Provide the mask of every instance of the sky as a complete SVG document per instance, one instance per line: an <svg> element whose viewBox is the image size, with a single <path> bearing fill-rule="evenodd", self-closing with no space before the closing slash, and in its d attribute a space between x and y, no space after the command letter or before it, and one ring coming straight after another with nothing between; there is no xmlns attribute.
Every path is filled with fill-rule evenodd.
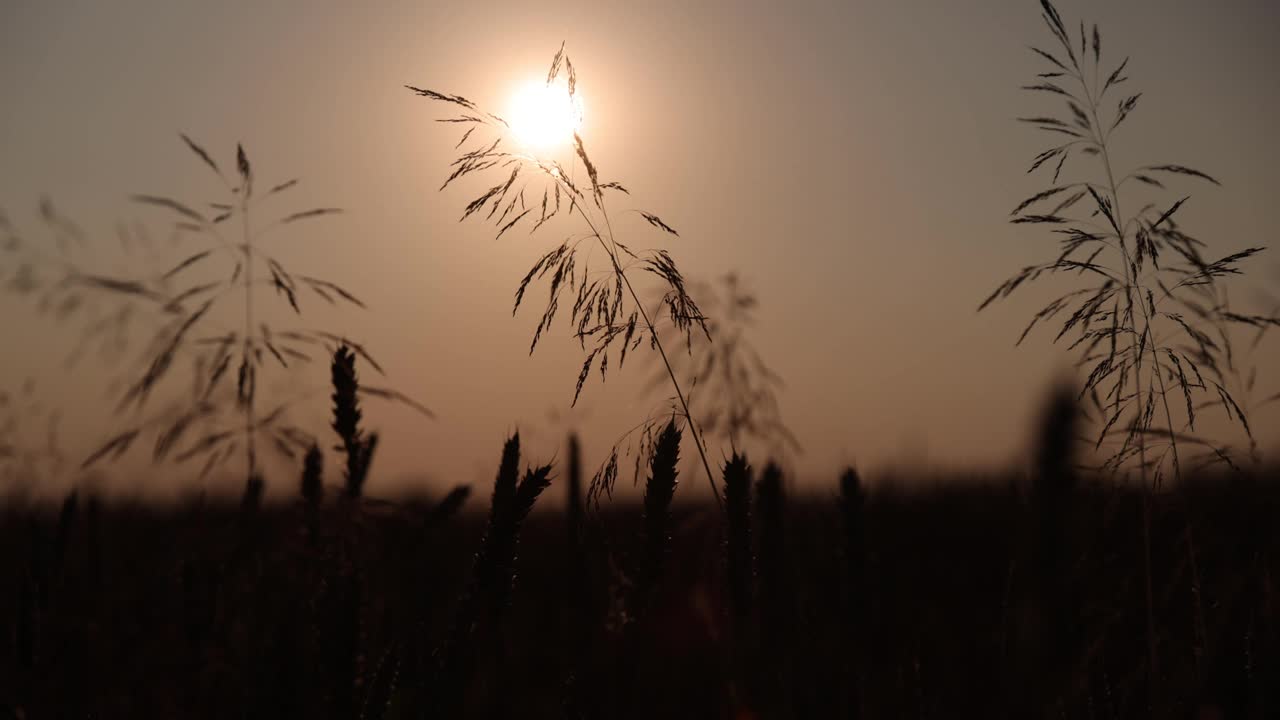
<svg viewBox="0 0 1280 720"><path fill-rule="evenodd" d="M461 94L501 113L516 88L541 76L562 40L577 69L586 116L581 133L600 172L632 191L618 206L657 212L681 237L656 236L632 213L617 231L638 243L663 243L689 278L707 281L735 271L761 300L752 340L787 384L778 399L804 451L787 461L802 483L833 479L841 467L1007 468L1025 462L1043 391L1074 359L1042 334L1013 346L1030 315L1051 296L1045 287L977 313L976 306L1005 277L1054 251L1046 231L1007 223L1009 209L1044 185L1024 171L1046 140L1014 119L1054 108L1048 100L1017 90L1045 69L1026 47L1052 43L1033 0L974 3L893 1L568 3L58 1L6 0L0 13L0 204L24 238L44 239L37 210L44 195L85 232L93 265L121 276L161 272L168 260L121 255L114 237L121 221L167 239L170 215L129 202L134 193L206 199L219 185L178 140L186 132L231 168L237 141L243 143L262 184L301 177L281 211L337 206L345 213L289 227L272 240L293 269L339 282L369 306L324 315L375 353L388 375L378 379L431 407L434 421L401 406L366 405L366 423L383 437L369 490L490 482L502 438L518 429L532 460L558 458L567 432L584 435L589 469L602 461L608 445L664 401L642 391L656 366L635 359L603 384L593 377L576 407L570 407L582 354L562 321L530 357L538 306L511 317L512 294L523 273L559 238L513 232L495 240L493 227L456 221L479 185L439 191L459 133L434 121L444 110L404 90L406 83ZM1280 6L1270 0L1059 2L1069 27L1081 17L1101 25L1105 65L1129 56L1129 85L1145 94L1115 142L1118 164L1168 162L1200 168L1223 180L1223 187L1177 184L1193 197L1177 216L1218 255L1274 241L1273 203L1280 183L1280 87L1275 82ZM11 341L0 354L0 388L12 394L30 377L44 406L62 409L67 452L86 453L131 418L114 410L108 369L59 363L76 334L74 325L53 323L26 299L0 294L0 318ZM117 467L112 483L171 490L199 485L186 465L145 469L143 450ZM1280 255L1262 254L1232 296L1247 306L1265 291L1280 296ZM1258 397L1280 390L1280 344L1272 337L1247 360L1262 368ZM1280 421L1278 403L1252 418L1265 446ZM324 388L326 368L316 366L289 381ZM268 483L289 487L295 471L277 464ZM298 420L323 431L322 402ZM709 449L714 463L729 451L719 442Z"/></svg>

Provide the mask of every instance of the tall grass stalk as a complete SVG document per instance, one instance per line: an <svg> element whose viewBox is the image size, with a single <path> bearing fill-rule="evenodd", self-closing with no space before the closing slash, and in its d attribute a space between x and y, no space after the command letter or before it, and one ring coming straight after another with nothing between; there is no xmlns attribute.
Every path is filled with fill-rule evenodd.
<svg viewBox="0 0 1280 720"><path fill-rule="evenodd" d="M1078 605L1073 596L1072 568L1074 558L1070 536L1076 492L1077 475L1075 454L1077 439L1078 408L1074 389L1064 385L1053 390L1043 411L1037 444L1032 490L1033 526L1035 530L1033 561L1035 606L1037 611L1035 657L1025 658L1034 673L1033 692L1037 711L1046 708L1049 701L1059 698L1065 689L1061 679L1071 671L1075 656L1075 636L1073 632Z"/></svg>
<svg viewBox="0 0 1280 720"><path fill-rule="evenodd" d="M635 588L637 600L633 616L642 618L648 611L654 595L664 575L670 548L671 506L678 480L679 445L681 438L681 432L672 419L664 428L660 435L651 460L651 472L645 487L642 519L644 550L641 568Z"/></svg>
<svg viewBox="0 0 1280 720"><path fill-rule="evenodd" d="M744 441L759 441L773 456L786 457L801 450L799 441L783 419L778 394L785 386L783 379L767 362L751 338L760 298L736 272L729 272L714 282L697 282L691 284L707 316L705 335L694 335L691 353L677 355L671 359L678 375L685 379L686 386L698 388L703 407L700 424L704 439L711 436L725 442L735 451L744 449ZM653 391L670 383L664 367L650 381ZM680 339L667 333L673 342Z"/></svg>
<svg viewBox="0 0 1280 720"><path fill-rule="evenodd" d="M575 433L568 438L565 520L565 594L562 621L565 626L565 637L569 674L576 674L582 661L589 631L590 595L591 591L586 542L585 510L583 500L582 463L580 441Z"/></svg>
<svg viewBox="0 0 1280 720"><path fill-rule="evenodd" d="M1103 103L1109 91L1121 92L1129 57L1103 70L1101 33L1095 24L1088 34L1082 21L1075 36L1050 0L1040 0L1043 19L1057 45L1052 52L1038 47L1030 48L1047 65L1024 90L1058 99L1066 106L1057 113L1018 118L1055 138L1056 143L1036 156L1027 172L1053 168L1052 184L1019 203L1011 213L1011 223L1051 227L1061 246L1055 260L1026 267L1005 281L979 306L980 310L1029 283L1051 275L1068 274L1097 282L1062 295L1037 311L1017 342L1022 342L1036 325L1069 311L1054 341L1076 331L1071 349L1081 348L1080 365L1090 370L1079 396L1089 396L1101 426L1094 448L1119 435L1119 445L1102 464L1114 474L1135 460L1144 495L1141 525L1146 609L1149 704L1158 702L1160 669L1151 574L1151 493L1160 488L1168 462L1176 482L1182 479L1186 445L1201 448L1199 464L1233 463L1227 447L1194 435L1197 405L1193 396L1205 393L1252 438L1246 413L1225 386L1212 378L1231 362L1226 350L1197 325L1239 322L1239 318L1216 307L1217 287L1264 247L1250 247L1210 261L1201 254L1206 244L1183 231L1174 217L1191 197L1145 204L1128 216L1123 209L1138 185L1150 192L1166 190L1166 182L1191 179L1220 185L1213 176L1181 164L1144 165L1118 177L1113 159L1113 135L1137 107L1142 93L1127 94L1117 101L1113 115L1103 115ZM1094 158L1093 177L1058 184L1068 158ZM1169 401L1172 390L1179 391L1185 408L1177 419ZM1157 408L1163 413L1163 427L1155 422Z"/></svg>
<svg viewBox="0 0 1280 720"><path fill-rule="evenodd" d="M790 675L790 661L787 644L794 627L791 575L787 562L786 520L787 506L782 469L771 461L765 466L757 486L757 507L759 522L759 551L758 555L760 608L759 616L762 659L769 673L765 689L770 703L779 717L788 717L783 709L789 707Z"/></svg>
<svg viewBox="0 0 1280 720"><path fill-rule="evenodd" d="M729 591L735 634L745 635L752 608L755 574L751 527L752 517L751 511L752 469L745 456L735 453L725 465L723 471L724 485L726 534L725 549Z"/></svg>
<svg viewBox="0 0 1280 720"><path fill-rule="evenodd" d="M381 367L365 348L339 332L301 325L282 328L264 320L261 293L266 288L301 321L308 300L365 308L363 301L333 281L293 272L266 243L283 228L340 213L339 208L319 207L293 212L270 212L270 206L300 182L294 178L261 190L246 150L237 144L234 172L225 172L212 155L189 137L181 135L182 144L218 179L223 195L215 202L193 203L162 195L134 195L133 201L167 212L184 241L197 244L163 274L158 285L128 278L89 276L81 281L125 297L148 298L161 305L167 321L151 341L143 373L128 385L119 409L141 408L184 360L190 359L196 378L181 410L166 417L146 419L114 436L86 459L82 467L122 456L147 430L157 432L152 461L201 459L201 478L242 452L248 479L260 474L259 443L268 443L292 464L315 443L315 435L287 420L290 409L310 395L279 399L264 412L260 376L269 368L288 370L326 356L343 345L381 374ZM361 394L403 403L430 417L431 412L394 389L360 386ZM217 320L218 309L238 300L239 322L228 325Z"/></svg>
<svg viewBox="0 0 1280 720"><path fill-rule="evenodd" d="M529 284L536 279L548 278L549 296L529 349L531 354L557 314L564 290L576 291L570 315L575 337L587 354L577 378L573 401L575 405L593 368L606 378L610 349L617 352L619 369L624 365L628 353L647 341L660 357L692 437L714 498L721 503L701 433L690 409L689 396L678 378L661 335L657 314L651 314L633 282L636 272L656 276L665 289L658 301L658 313L665 309L672 327L691 345L694 330L707 334L706 318L687 290L684 277L667 250L634 248L618 239L606 201L606 194L631 194L619 181L603 181L578 132L573 132L573 151L587 173L587 183L578 183L558 161L542 159L520 149L508 150L510 123L464 97L406 85L420 97L452 106L459 114L439 121L467 127L457 147L465 147L440 190L465 177L494 169L501 180L467 204L461 220L474 216L493 222L499 237L521 224L532 234L562 211L562 203L585 224L587 233L569 236L536 262L517 287L513 315L519 308ZM549 88L563 81L571 103L577 90L577 73L562 45L554 57L546 81ZM592 273L588 253L579 254L585 243L599 247L607 256L608 268L604 274ZM648 225L675 238L677 231L653 213L635 210ZM593 478L593 485L611 485L616 476L616 456Z"/></svg>
<svg viewBox="0 0 1280 720"><path fill-rule="evenodd" d="M513 435L504 444L492 496L489 516L481 546L475 557L468 585L461 599L446 637L436 652L436 665L429 692L438 717L456 717L466 685L470 679L476 632L483 622L493 627L493 639L500 639L500 622L509 604L515 577L515 562L521 528L538 498L551 482L551 465L527 469L524 478L519 480L520 442L518 435Z"/></svg>
<svg viewBox="0 0 1280 720"><path fill-rule="evenodd" d="M1144 165L1118 177L1113 160L1113 135L1137 107L1141 92L1120 98L1112 115L1104 115L1103 104L1108 92L1120 92L1129 58L1103 71L1101 35L1096 25L1074 37L1050 0L1041 0L1044 19L1059 47L1056 54L1036 47L1030 48L1048 66L1026 90L1063 101L1064 112L1018 119L1063 140L1037 155L1028 172L1053 168L1052 185L1023 200L1012 212L1012 223L1050 227L1061 247L1054 261L1025 267L996 288L979 309L1040 278L1064 274L1096 280L1057 298L1036 313L1018 340L1023 341L1037 324L1068 313L1054 341L1076 332L1070 349L1081 349L1080 365L1090 371L1080 394L1090 398L1102 425L1095 446L1118 437L1118 445L1102 466L1115 472L1135 460L1143 484L1159 488L1168 463L1175 479L1182 477L1186 446L1200 448L1198 463L1231 463L1227 447L1194 435L1198 394L1206 394L1252 437L1246 414L1225 386L1211 375L1227 362L1225 351L1198 324L1240 322L1238 317L1218 309L1212 301L1218 287L1228 276L1241 274L1240 264L1265 248L1252 246L1211 261L1202 256L1206 244L1183 231L1175 216L1191 196L1172 202L1147 202L1135 213L1125 215L1123 200L1136 194L1164 191L1168 182L1191 179L1219 185L1215 177L1177 163ZM1068 159L1094 159L1096 176L1058 184ZM1174 412L1170 394L1181 394L1183 412ZM1164 425L1155 424L1157 410L1163 415Z"/></svg>
<svg viewBox="0 0 1280 720"><path fill-rule="evenodd" d="M840 477L840 494L838 499L843 533L845 570L844 585L845 636L844 640L846 660L845 667L848 685L847 704L847 717L862 718L862 705L863 659L866 655L866 599L870 591L866 581L866 497L859 473L850 466Z"/></svg>
<svg viewBox="0 0 1280 720"><path fill-rule="evenodd" d="M331 368L333 411L332 427L341 441L341 448L346 458L345 481L346 498L354 500L360 499L378 441L377 433L365 434L360 425L362 417L358 396L360 387L355 366L355 354L344 344L334 352Z"/></svg>

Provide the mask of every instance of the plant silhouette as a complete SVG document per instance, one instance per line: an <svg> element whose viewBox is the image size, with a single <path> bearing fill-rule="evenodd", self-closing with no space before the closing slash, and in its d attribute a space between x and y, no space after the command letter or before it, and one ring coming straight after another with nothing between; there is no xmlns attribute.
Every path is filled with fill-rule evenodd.
<svg viewBox="0 0 1280 720"><path fill-rule="evenodd" d="M690 345L695 332L707 333L706 319L687 289L685 279L667 249L643 249L624 242L616 234L606 198L614 194L631 195L620 182L603 180L576 130L573 135L574 152L587 173L587 182L580 183L557 161L547 161L513 147L508 150L510 123L462 96L406 86L421 97L451 106L458 113L439 122L467 126L456 147L463 148L441 190L464 178L492 171L501 179L467 204L460 220L478 217L495 224L498 238L517 227L527 227L531 235L557 215L577 216L587 232L570 235L539 259L520 282L516 291L513 314L518 310L531 283L546 278L549 294L530 346L531 354L560 311L561 298L573 300L568 320L586 356L578 374L573 401L575 405L594 367L605 379L612 350L621 369L628 353L647 343L662 360L715 497L719 500L703 439L658 328L662 314ZM553 58L546 80L548 87L563 78L570 99L576 94L577 73L563 45ZM661 289L657 312L649 313L635 286L638 275L656 277ZM677 231L652 212L634 210L650 226L670 237L678 237ZM617 473L607 473L608 461L592 480L593 490L610 492ZM603 250L607 263L604 272L596 272L588 249Z"/></svg>
<svg viewBox="0 0 1280 720"><path fill-rule="evenodd" d="M1053 145L1036 156L1028 172L1052 170L1051 185L1020 202L1012 212L1012 223L1049 227L1060 247L1053 260L1024 268L1004 282L979 307L979 311L1028 283L1056 274L1082 278L1083 286L1061 296L1037 311L1019 339L1024 340L1036 325L1066 314L1054 341L1075 334L1069 348L1080 350L1080 365L1089 371L1081 393L1090 397L1102 420L1096 446L1119 437L1104 465L1115 470L1135 460L1140 474L1158 486L1168 464L1178 478L1187 444L1197 447L1200 462L1230 462L1228 448L1190 434L1195 428L1197 394L1206 393L1251 436L1247 415L1220 380L1228 364L1227 349L1200 326L1239 320L1212 301L1223 281L1241 272L1241 264L1264 249L1252 246L1212 260L1205 259L1206 244L1185 232L1175 218L1191 195L1170 202L1148 202L1129 215L1123 209L1138 203L1139 190L1164 191L1168 182L1190 180L1219 185L1218 180L1199 170L1176 164L1151 164L1119 175L1112 162L1113 137L1137 107L1142 93L1120 95L1110 115L1105 104L1122 92L1130 59L1111 64L1105 75L1100 31L1095 24L1089 34L1081 22L1078 37L1071 34L1052 2L1042 1L1043 17L1058 46L1054 52L1030 48L1047 66L1025 90L1054 98L1062 104L1061 112L1018 119L1056 138ZM1096 176L1070 180L1062 175L1069 158Z"/></svg>
<svg viewBox="0 0 1280 720"><path fill-rule="evenodd" d="M315 435L287 420L288 411L302 396L279 399L263 413L260 374L314 361L317 350L327 357L343 345L381 374L382 368L360 343L327 328L299 325L283 328L271 324L260 306L264 289L301 321L305 305L311 300L364 308L364 302L335 282L291 271L268 245L272 233L286 226L340 213L338 208L321 207L283 213L272 210L269 203L299 183L295 178L261 189L247 151L237 145L233 173L225 171L204 148L183 134L183 144L220 183L225 197L201 205L159 195L134 195L135 202L161 209L175 217L175 228L195 236L202 244L180 260L162 276L175 286L163 301L174 318L154 336L145 370L125 391L120 408L141 407L172 372L181 353L192 352L197 375L190 405L174 419L151 419L117 434L85 460L84 468L104 458L119 458L145 430L158 429L153 458L161 461L173 453L178 461L201 458L201 478L242 450L248 479L259 477L258 442L265 441L292 461L316 445ZM358 392L406 404L429 416L431 411L394 389L361 385ZM212 319L218 307L239 301L239 326L226 327ZM129 282L115 281L106 288L121 293L141 293ZM219 262L216 279L206 281L195 272ZM188 442L195 428L203 426L208 431Z"/></svg>

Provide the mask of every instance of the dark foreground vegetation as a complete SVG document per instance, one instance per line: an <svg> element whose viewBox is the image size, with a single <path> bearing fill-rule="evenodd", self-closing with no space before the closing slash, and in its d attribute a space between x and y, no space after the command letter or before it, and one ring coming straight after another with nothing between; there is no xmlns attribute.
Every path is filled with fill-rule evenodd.
<svg viewBox="0 0 1280 720"><path fill-rule="evenodd" d="M493 224L499 237L523 222L531 234L558 213L587 229L553 244L517 286L516 309L531 285L545 281L549 291L530 353L563 307L585 354L574 390L647 344L675 401L640 425L639 503L613 502L618 448L588 483L574 442L564 467L526 466L516 436L503 446L491 492L460 487L436 499L377 501L363 494L380 436L362 426L361 397L388 398L431 413L394 389L359 384L355 358L381 371L362 346L328 330L274 330L255 314L255 294L265 286L299 315L298 291L364 306L337 284L292 273L257 250L258 202L297 184L288 180L254 196L254 169L237 146L234 177L184 134L183 142L226 186L214 216L166 196L134 197L183 217L179 227L209 241L160 277L165 282L214 257L226 242L217 226L240 225L241 243L224 280L158 287L70 270L58 290L88 287L158 304L168 316L119 407L141 406L186 352L197 352L195 402L176 416L126 427L85 459L80 469L119 458L162 421L152 459L204 457L202 476L244 454L243 494L238 505L196 499L168 508L113 504L80 492L45 507L0 498L0 718L726 718L1280 718L1279 468L1238 467L1242 455L1193 435L1197 412L1219 405L1258 448L1246 412L1255 377L1235 365L1231 326L1262 334L1280 319L1233 311L1222 283L1263 247L1209 256L1173 217L1188 199L1121 204L1121 188L1216 178L1180 164L1143 165L1115 179L1111 140L1142 94L1119 96L1129 60L1103 61L1100 30L1066 23L1049 0L1040 2L1054 45L1031 49L1046 65L1026 89L1066 106L1020 119L1059 141L1036 156L1030 170L1053 168L1052 182L1016 206L1010 222L1050 227L1056 248L1048 262L1023 268L996 288L983 307L1043 278L1067 277L1086 283L1037 311L1027 328L1062 319L1058 338L1077 331L1084 387L1060 391L1048 406L1030 474L862 480L854 469L801 483L734 453L717 469L704 432L792 446L772 393L778 380L732 326L754 302L731 286L724 324L703 314L667 249L632 247L615 235L605 196L631 195L619 182L602 180L576 131L572 147L587 176L500 145L510 125L463 97L413 86L412 92L461 114L440 120L466 126L447 182L488 172L499 179L463 210ZM281 420L291 400L261 413L257 369L316 356L329 352L338 468L323 467L327 442ZM265 478L258 460L258 439L299 458L297 479ZM246 319L238 331L199 336L213 306L238 296ZM1089 446L1112 453L1092 472L1076 454L1082 398L1093 402ZM711 483L714 505L679 501L681 441L697 473L682 480ZM704 396L729 399L696 423L686 392L701 378ZM563 75L572 100L578 76L563 48L553 58L547 85ZM667 357L682 337L690 359L699 333L709 345L692 370ZM263 503L267 481L297 488L288 504ZM178 442L218 414L236 421L187 444ZM267 229L337 212L316 207L268 221ZM647 228L675 239L677 231L652 213L637 211ZM643 275L656 283L658 314L632 283ZM562 511L534 511L548 491L562 496ZM1069 181L1062 170L1094 159L1102 164ZM587 268L592 251L604 253L606 270Z"/></svg>
<svg viewBox="0 0 1280 720"><path fill-rule="evenodd" d="M939 477L936 490L905 491L906 482L865 487L853 473L803 494L772 468L754 474L741 462L729 462L724 477L725 507L670 505L675 445L656 448L644 504L583 508L575 469L556 478L549 491L569 495L565 512L536 512L520 523L549 478L545 467L518 472L518 443L506 446L492 498L390 503L310 494L289 506L257 506L252 487L241 507L194 502L167 510L108 505L80 495L44 509L6 507L0 516L0 564L7 578L0 602L4 644L0 662L0 705L9 717L369 718L442 717L582 718L605 717L1192 717L1210 705L1233 717L1275 717L1280 712L1276 583L1280 494L1276 473L1205 477L1156 496L1099 482L1050 485L1050 466L1035 478L993 478L981 485ZM1144 559L1143 505L1149 510L1150 571Z"/></svg>

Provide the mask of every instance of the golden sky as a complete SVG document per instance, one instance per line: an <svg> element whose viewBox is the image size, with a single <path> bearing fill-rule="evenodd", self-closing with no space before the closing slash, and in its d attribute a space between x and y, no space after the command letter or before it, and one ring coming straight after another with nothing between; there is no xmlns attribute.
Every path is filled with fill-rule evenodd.
<svg viewBox="0 0 1280 720"><path fill-rule="evenodd" d="M911 463L943 468L1004 466L1022 461L1043 388L1072 359L1041 334L1014 348L1021 327L1050 294L1036 289L977 315L975 306L1008 274L1053 252L1048 233L1006 223L1009 209L1043 185L1023 172L1045 140L1014 119L1046 109L1048 101L1017 90L1042 69L1025 46L1050 42L1033 0L986 2L670 3L220 2L7 0L0 9L0 204L25 236L40 237L38 201L45 194L81 226L112 272L155 272L112 252L117 222L142 222L162 239L169 216L128 203L135 192L201 199L217 186L177 139L185 131L232 167L236 141L243 142L263 183L303 178L287 207L341 206L345 214L292 228L273 241L298 270L340 281L371 307L334 316L383 361L392 384L435 410L430 422L405 409L369 405L367 421L384 435L369 490L375 494L408 476L444 483L489 482L503 436L519 428L535 458L552 458L570 428L583 431L592 468L610 442L657 404L639 392L653 368L634 361L603 385L593 377L576 409L569 409L581 353L561 323L531 358L527 350L540 305L511 318L511 295L526 270L556 239L455 222L476 186L437 193L459 133L431 121L444 111L404 90L404 83L459 93L501 112L515 88L540 75L563 40L575 62L586 107L584 138L601 172L632 190L626 204L655 212L681 232L666 245L689 277L709 279L735 270L760 296L755 343L787 383L781 409L806 450L792 462L803 477L832 478L845 462L875 468ZM1192 185L1180 222L1219 254L1275 242L1274 203L1280 184L1280 87L1275 83L1280 7L1270 0L1063 2L1069 26L1081 15L1100 24L1109 57L1133 56L1127 71L1143 102L1115 140L1118 162L1189 164L1219 177L1225 186ZM104 376L88 364L68 373L58 362L71 333L8 294L0 296L0 320L7 329L0 374L11 393L29 376L68 417L68 447L89 448L103 433ZM1233 296L1247 305L1263 290L1280 296L1280 254L1255 261ZM1280 342L1273 337L1250 359L1263 369L1259 397L1280 390ZM1275 438L1279 404L1253 418L1260 437ZM634 222L618 229L645 242L668 242ZM292 484L295 471L277 469L278 484Z"/></svg>

